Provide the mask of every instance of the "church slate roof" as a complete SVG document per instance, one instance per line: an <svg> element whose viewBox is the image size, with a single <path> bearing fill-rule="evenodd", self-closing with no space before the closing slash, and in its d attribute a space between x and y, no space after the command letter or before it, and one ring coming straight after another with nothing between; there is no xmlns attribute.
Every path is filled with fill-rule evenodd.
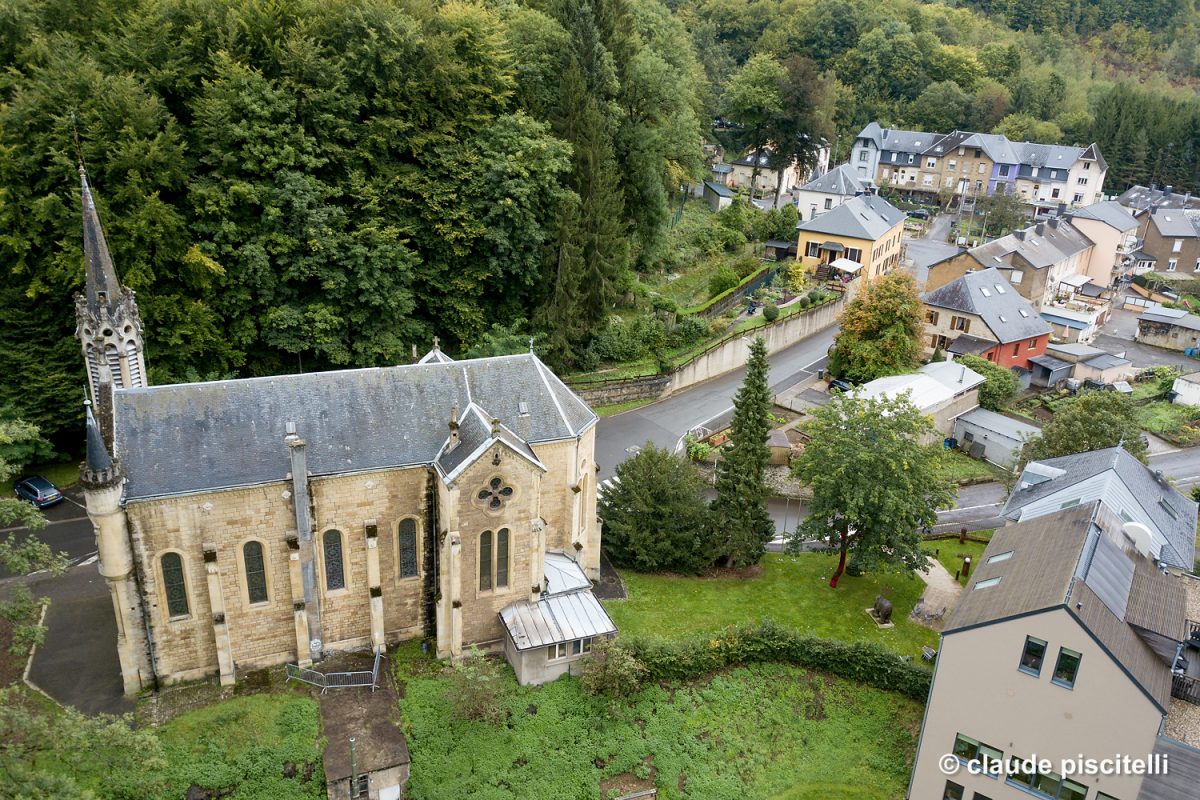
<svg viewBox="0 0 1200 800"><path fill-rule="evenodd" d="M529 446L501 423L493 430L492 421L493 417L475 403L471 403L459 423L459 444L449 451L449 435L433 462L446 483L452 483L457 476L496 442L501 442L518 454L530 461L537 468L546 471L545 467Z"/></svg>
<svg viewBox="0 0 1200 800"><path fill-rule="evenodd" d="M394 467L432 465L446 441L451 408L477 402L503 423L517 440L531 444L576 438L599 418L532 353L526 354L481 359L116 390L115 397L115 456L121 459L127 477L126 498L134 500L283 481L290 470L284 437L289 420L305 443L309 471L317 476Z"/></svg>

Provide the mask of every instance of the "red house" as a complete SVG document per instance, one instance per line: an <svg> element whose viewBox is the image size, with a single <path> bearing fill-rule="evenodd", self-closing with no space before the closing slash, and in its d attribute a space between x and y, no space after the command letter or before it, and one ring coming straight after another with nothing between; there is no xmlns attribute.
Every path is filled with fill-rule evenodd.
<svg viewBox="0 0 1200 800"><path fill-rule="evenodd" d="M1006 367L1028 370L1030 358L1044 355L1052 328L1024 298L1018 294L998 270L991 268L970 272L922 296L925 308L925 351L928 356L938 348L947 353L976 355Z"/></svg>

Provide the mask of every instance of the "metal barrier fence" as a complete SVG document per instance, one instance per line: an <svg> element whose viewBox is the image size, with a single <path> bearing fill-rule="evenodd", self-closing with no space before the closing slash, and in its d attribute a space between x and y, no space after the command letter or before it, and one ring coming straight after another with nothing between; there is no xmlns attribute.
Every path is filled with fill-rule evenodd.
<svg viewBox="0 0 1200 800"><path fill-rule="evenodd" d="M321 688L322 694L330 688L343 688L369 686L373 691L377 688L379 672L383 657L383 650L378 650L375 655L373 666L370 671L357 671L325 673L291 664L286 664L285 668L288 680L295 679Z"/></svg>

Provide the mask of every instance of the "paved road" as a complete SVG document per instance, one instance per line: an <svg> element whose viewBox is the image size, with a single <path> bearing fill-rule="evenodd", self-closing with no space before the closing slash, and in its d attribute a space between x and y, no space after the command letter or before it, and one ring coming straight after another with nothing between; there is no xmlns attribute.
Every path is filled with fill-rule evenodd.
<svg viewBox="0 0 1200 800"><path fill-rule="evenodd" d="M1137 328L1138 314L1122 309L1116 309L1112 312L1109 322L1102 328L1092 344L1109 352L1117 353L1124 352L1126 357L1137 367L1168 365L1180 366L1189 372L1200 369L1200 360L1187 357L1181 352L1151 346L1133 341Z"/></svg>
<svg viewBox="0 0 1200 800"><path fill-rule="evenodd" d="M919 288L924 288L929 266L957 252L958 248L945 241L953 220L953 215L943 213L936 215L922 238L905 238L905 250L907 257L913 261L913 272Z"/></svg>
<svg viewBox="0 0 1200 800"><path fill-rule="evenodd" d="M732 398L744 378L745 371L743 367L645 407L601 419L597 428L596 460L600 467L600 480L607 479L615 473L615 467L648 440L660 447L674 448L681 437L693 428L729 410L732 406ZM817 369L824 358L837 330L836 326L832 326L771 356L771 383L775 391L792 385L807 374L808 369Z"/></svg>

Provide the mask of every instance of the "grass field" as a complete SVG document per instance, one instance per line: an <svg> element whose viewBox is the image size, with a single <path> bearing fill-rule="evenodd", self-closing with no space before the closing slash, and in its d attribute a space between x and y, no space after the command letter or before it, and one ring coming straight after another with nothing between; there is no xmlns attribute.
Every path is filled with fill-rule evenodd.
<svg viewBox="0 0 1200 800"><path fill-rule="evenodd" d="M601 701L583 692L578 679L562 679L538 688L507 685L508 722L499 726L456 719L446 698L449 682L439 674L399 675L406 685L401 707L412 758L412 772L406 797L418 799L507 800L530 798L594 800L654 786L661 800L684 798L719 800L749 798L788 798L792 800L899 800L904 793L921 717L921 705L900 696L791 666L767 664L733 669L705 680L673 685L653 685L629 696L621 713L612 716Z"/></svg>
<svg viewBox="0 0 1200 800"><path fill-rule="evenodd" d="M45 477L59 489L68 488L79 481L79 460L73 460L65 461L33 465L26 468L22 474L29 475L41 475Z"/></svg>
<svg viewBox="0 0 1200 800"><path fill-rule="evenodd" d="M972 572L979 565L981 556L988 544L970 541L960 544L956 538L926 541L922 546L926 551L937 558L952 576L962 569L963 557L970 556L972 560ZM990 538L992 531L973 531L971 536ZM968 579L960 577L959 582L965 586Z"/></svg>
<svg viewBox="0 0 1200 800"><path fill-rule="evenodd" d="M1001 480L1004 474L1001 469L987 462L973 458L957 450L943 450L942 470L943 474L955 483Z"/></svg>
<svg viewBox="0 0 1200 800"><path fill-rule="evenodd" d="M640 400L633 400L606 406L592 407L598 416L603 417L611 416L628 411L643 407L653 402L653 399L644 399Z"/></svg>
<svg viewBox="0 0 1200 800"><path fill-rule="evenodd" d="M821 552L795 555L767 554L760 577L748 578L729 577L703 578L623 573L629 596L627 600L605 601L605 606L623 635L670 638L687 633L710 631L741 622L754 623L768 617L783 626L799 629L819 636L848 641L875 641L903 655L919 654L923 645L936 646L937 634L908 620L908 614L925 587L920 578L899 573L843 577L836 590L827 585L837 562L835 557ZM895 627L879 630L865 612L882 592L893 602Z"/></svg>

